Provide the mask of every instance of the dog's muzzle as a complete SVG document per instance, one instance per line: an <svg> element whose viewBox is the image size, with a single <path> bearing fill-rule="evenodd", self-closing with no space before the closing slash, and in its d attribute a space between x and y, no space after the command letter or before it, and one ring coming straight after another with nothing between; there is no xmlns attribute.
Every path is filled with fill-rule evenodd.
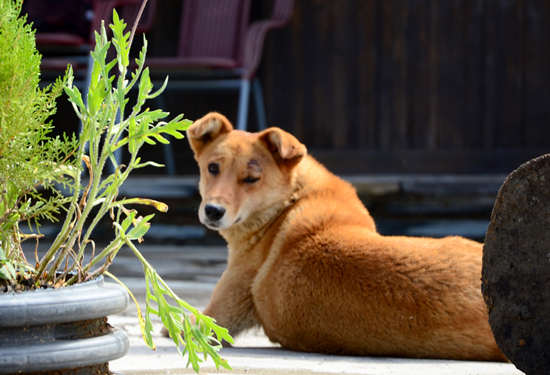
<svg viewBox="0 0 550 375"><path fill-rule="evenodd" d="M208 220L213 223L218 221L222 219L225 214L226 211L224 207L219 205L213 204L206 204L204 208L205 215Z"/></svg>

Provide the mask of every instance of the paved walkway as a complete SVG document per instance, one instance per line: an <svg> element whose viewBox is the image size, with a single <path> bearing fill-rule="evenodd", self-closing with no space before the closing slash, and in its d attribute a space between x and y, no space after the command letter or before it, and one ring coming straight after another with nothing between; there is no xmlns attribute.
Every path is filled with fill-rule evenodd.
<svg viewBox="0 0 550 375"><path fill-rule="evenodd" d="M233 348L223 348L222 353L234 370L229 373L242 374L322 374L371 375L379 374L412 375L522 375L512 364L479 362L364 357L331 356L287 351L270 342L261 330L252 330L238 337ZM173 290L180 296L200 309L206 305L217 279L225 267L226 250L222 247L172 246L142 246L141 249L149 260L166 279ZM135 308L131 305L126 312L110 317L110 323L114 326L125 329L129 336L131 345L128 355L111 363L111 370L124 375L167 374L184 374L193 373L192 369L186 367L186 359L179 356L171 340L160 336L160 321L154 322L157 350L153 351L146 347L142 339L135 315ZM144 299L144 284L141 276L141 265L122 249L111 271L123 279L142 303ZM207 362L202 368L201 374L209 374L218 373L212 363ZM221 369L220 374L229 372Z"/></svg>

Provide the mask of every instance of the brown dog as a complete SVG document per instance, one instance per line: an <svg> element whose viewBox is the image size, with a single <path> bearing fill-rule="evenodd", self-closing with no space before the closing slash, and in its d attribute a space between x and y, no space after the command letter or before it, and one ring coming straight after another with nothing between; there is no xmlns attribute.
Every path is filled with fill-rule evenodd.
<svg viewBox="0 0 550 375"><path fill-rule="evenodd" d="M200 222L224 236L229 248L228 265L217 285L205 312L234 335L252 326L261 325L270 339L289 349L311 352L481 360L506 360L496 344L489 326L486 308L480 292L481 244L459 237L449 237L441 239L383 236L377 233L374 222L351 185L331 173L306 153L306 147L290 134L278 128L252 133L235 130L225 117L217 113L210 113L194 123L186 132L200 169L200 193L202 197L199 213Z"/></svg>

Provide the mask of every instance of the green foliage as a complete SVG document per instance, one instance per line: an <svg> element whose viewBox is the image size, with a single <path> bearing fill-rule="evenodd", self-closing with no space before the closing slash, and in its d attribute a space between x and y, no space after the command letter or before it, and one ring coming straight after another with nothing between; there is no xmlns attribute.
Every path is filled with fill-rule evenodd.
<svg viewBox="0 0 550 375"><path fill-rule="evenodd" d="M0 249L0 278L5 279L11 280L15 280L16 276L16 272L14 267L12 263L8 259L5 255L1 247Z"/></svg>
<svg viewBox="0 0 550 375"><path fill-rule="evenodd" d="M191 122L180 115L167 122L162 121L170 114L160 110L151 110L145 106L146 100L160 94L152 91L153 85L144 65L147 43L144 38L143 47L131 80L127 79L130 57L129 33L125 32L126 25L114 11L112 24L113 38L109 41L104 25L96 35L96 48L91 52L94 62L91 81L86 105L79 89L73 85L73 72L69 69L65 91L77 115L83 124L75 159L85 161L89 178L86 188L80 183L81 173L74 173L71 187L73 191L63 228L38 266L38 275L46 274L49 279L63 278L70 273L75 274L69 279L68 284L88 279L105 271L126 241L140 241L149 228L152 215L144 218L137 215L137 211L126 206L138 204L150 205L165 212L165 207L158 202L146 199L118 200L118 190L134 169L157 164L150 162L143 162L138 155L144 143L167 142L166 135L183 139L184 132ZM92 257L88 263L84 264L85 252L92 243L91 235L98 222L107 214L111 216L117 235L105 249ZM114 153L125 145L129 154L129 161L124 165L118 165ZM137 88L137 102L131 109L127 107L129 100L127 96L133 88ZM117 52L115 60L107 61L108 51L113 44ZM60 269L60 265L65 264L68 256L74 261L71 266ZM114 165L114 172L105 174L107 163Z"/></svg>
<svg viewBox="0 0 550 375"><path fill-rule="evenodd" d="M88 280L106 273L122 246L128 246L143 264L147 289L145 317L139 316L145 341L152 347L151 317L157 314L168 329L181 354L188 356L188 361L197 372L201 362L209 356L217 366L230 367L218 354L221 340L233 341L226 329L216 325L214 321L177 297L137 249L135 243L140 242L149 229L153 215L142 217L133 205L149 205L164 213L168 207L161 202L143 198L119 199L118 190L133 170L158 163L140 160L139 151L144 144L169 143L168 136L180 139L191 122L180 115L165 122L170 113L146 108L146 101L160 95L168 82L155 92L148 69L144 67L147 44L145 37L134 70L129 73L131 37L123 20L114 12L111 28L113 37L109 39L104 25L95 33L96 45L91 54L93 61L92 76L86 99L73 83L73 73L70 66L64 78L43 90L38 87L40 57L36 51L33 31L20 16L21 0L0 0L0 216L0 278L14 284L22 278L32 280L35 286L47 284L61 286ZM64 219L60 232L34 268L25 259L19 244L24 237L19 230L19 222L53 219L60 210L64 210ZM55 112L55 99L63 89L83 127L77 139L48 137L53 125L46 120ZM105 217L111 218L115 232L114 238L98 253L92 235L95 227ZM118 164L114 154L119 149L125 149L130 156L126 164ZM52 187L54 182L62 184L70 193L67 198ZM138 91L135 105L128 107L130 90ZM44 198L37 189L50 189L50 198ZM109 61L109 49L114 46L117 57ZM85 171L88 176L87 182L81 179ZM114 167L112 172L107 172L109 163ZM38 240L39 234L28 235ZM195 316L193 323L187 315Z"/></svg>
<svg viewBox="0 0 550 375"><path fill-rule="evenodd" d="M37 223L41 219L54 220L66 201L64 197L51 185L55 182L66 183L65 172L74 167L74 160L69 157L72 151L76 148L77 140L73 138L56 138L49 136L54 127L48 119L56 112L56 98L62 93L65 78L59 79L52 85L40 89L40 67L41 57L36 50L34 32L23 16L19 16L22 0L0 0L0 247L5 257L3 269L7 269L9 259L13 269L21 269L24 264L20 243L22 239L18 224L25 221ZM14 282L14 272L0 272L0 279L6 279ZM38 188L49 191L48 198L38 192Z"/></svg>
<svg viewBox="0 0 550 375"><path fill-rule="evenodd" d="M69 66L65 76L46 88L40 89L40 56L36 50L34 32L24 16L19 16L23 0L0 0L0 285L15 285L31 280L36 287L47 284L61 286L92 279L100 274L109 274L108 268L122 246L128 246L142 263L147 289L145 318L137 308L145 343L154 348L151 332L153 315L157 315L169 331L180 353L188 356L188 362L197 372L201 362L210 356L217 367L231 368L218 354L221 340L233 341L227 330L216 325L213 319L202 314L186 302L178 298L137 249L135 243L140 242L149 229L153 215L142 217L133 206L145 204L165 213L168 208L164 203L144 198L119 199L118 190L134 169L160 165L150 161L142 161L138 154L143 144L169 143L168 136L180 139L191 122L180 115L166 122L169 113L158 109L152 110L145 106L147 101L159 95L166 87L167 79L159 90L154 91L148 68L144 67L147 45L145 37L133 71L129 72L131 37L123 20L113 12L112 39L108 38L104 25L95 33L96 45L92 52L93 70L86 102L77 87L73 85L73 72ZM25 259L20 242L29 238L39 240L38 226L42 220L55 220L62 211L65 216L61 229L50 247L34 267ZM50 137L53 127L49 118L55 113L56 99L64 90L83 126L78 137ZM114 239L97 253L92 236L95 227L105 217L111 218L115 232ZM119 165L113 153L124 148L129 155L129 162ZM23 235L19 228L21 222L28 222L33 234ZM132 108L128 107L130 90L137 90L137 98ZM108 62L108 51L114 45L116 58ZM55 188L59 184L71 193L66 197ZM109 162L114 166L112 173L106 172ZM85 171L88 176L87 182L82 180Z"/></svg>
<svg viewBox="0 0 550 375"><path fill-rule="evenodd" d="M135 255L143 263L146 286L146 312L144 320L138 306L140 325L145 342L151 349L155 348L152 338L152 329L151 316L155 315L161 318L162 323L167 329L179 352L183 356L188 355L187 365L191 364L194 370L198 373L200 363L211 357L217 368L221 367L231 369L228 363L217 352L222 348L221 341L224 340L233 344L233 339L225 328L218 326L212 318L202 314L195 308L177 296L166 283L143 257L132 242L127 237L126 242ZM193 322L189 314L193 317Z"/></svg>

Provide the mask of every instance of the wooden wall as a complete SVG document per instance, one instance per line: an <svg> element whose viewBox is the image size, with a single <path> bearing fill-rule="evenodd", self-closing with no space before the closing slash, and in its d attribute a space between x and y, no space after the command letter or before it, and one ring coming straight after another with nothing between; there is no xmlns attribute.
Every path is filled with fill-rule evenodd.
<svg viewBox="0 0 550 375"><path fill-rule="evenodd" d="M507 172L523 161L550 149L550 0L296 0L295 11L291 22L285 29L275 31L268 37L260 76L264 85L269 122L294 132L319 158L342 173L486 173Z"/></svg>
<svg viewBox="0 0 550 375"><path fill-rule="evenodd" d="M263 84L268 122L291 131L308 146L310 152L338 173L506 173L532 157L550 151L550 0L296 0L292 21L284 28L268 33L259 75ZM188 118L195 119L212 110L221 111L236 120L237 96L232 94L181 93L169 91L165 97L167 109L173 113L185 113ZM174 54L177 42L181 0L158 0L157 20L163 21L149 33L149 56ZM178 174L197 173L187 141L176 144ZM272 0L253 0L253 19L269 16ZM162 160L162 149L149 149L147 159ZM255 127L255 115L251 104L251 127Z"/></svg>

